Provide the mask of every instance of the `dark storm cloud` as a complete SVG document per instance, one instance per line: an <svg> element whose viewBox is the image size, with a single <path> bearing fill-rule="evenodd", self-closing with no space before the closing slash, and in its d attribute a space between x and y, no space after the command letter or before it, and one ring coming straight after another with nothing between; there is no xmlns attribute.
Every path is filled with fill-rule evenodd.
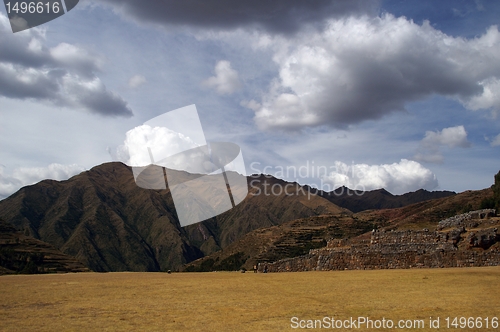
<svg viewBox="0 0 500 332"><path fill-rule="evenodd" d="M51 61L50 57L47 53L45 48L44 53L40 53L29 51L29 42L25 39L8 32L2 28L0 24L0 42L1 47L0 48L0 62L6 62L18 64L29 67L38 68ZM43 36L36 30L31 32L33 37L35 40L43 39ZM36 45L32 44L32 51ZM36 41L32 42L36 44Z"/></svg>
<svg viewBox="0 0 500 332"><path fill-rule="evenodd" d="M96 74L99 70L101 61L99 57L71 44L63 43L51 48L45 46L45 37L40 29L32 29L15 35L10 32L9 21L4 15L0 13L0 96L17 99L41 101L64 107L87 110L87 112L99 114L106 116L123 116L128 117L133 115L132 111L121 97L108 90Z"/></svg>
<svg viewBox="0 0 500 332"><path fill-rule="evenodd" d="M36 99L47 99L54 98L54 92L58 90L57 83L50 79L49 75L37 75L35 72L31 73L26 72L22 74L12 66L7 65L0 63L0 95L10 98L21 99L31 98Z"/></svg>
<svg viewBox="0 0 500 332"><path fill-rule="evenodd" d="M182 25L227 30L250 26L258 27L273 33L292 33L298 30L304 25L321 25L329 18L352 14L360 14L377 11L379 1L357 0L317 0L313 1L295 0L188 0L181 1L171 0L150 0L146 2L138 0L94 0L106 4L111 4L119 11L142 22L155 23L166 26L173 25Z"/></svg>
<svg viewBox="0 0 500 332"><path fill-rule="evenodd" d="M107 116L132 116L133 114L131 110L125 101L118 95L114 93L109 91L103 86L96 90L88 90L82 89L82 92L78 96L78 100L81 104L94 113Z"/></svg>

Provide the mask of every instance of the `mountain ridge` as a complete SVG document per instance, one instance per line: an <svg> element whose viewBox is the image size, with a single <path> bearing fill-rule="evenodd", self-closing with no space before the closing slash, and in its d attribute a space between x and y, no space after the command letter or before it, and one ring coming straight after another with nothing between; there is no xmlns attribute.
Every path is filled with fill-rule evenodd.
<svg viewBox="0 0 500 332"><path fill-rule="evenodd" d="M298 219L324 215L353 214L350 210L339 206L321 195L315 195L308 191L308 187L263 175L250 178L257 185L251 186L247 198L236 207L220 215L197 224L181 227L175 211L175 206L168 188L164 190L148 190L140 188L135 184L131 168L121 163L105 163L64 181L45 180L33 185L25 187L0 202L0 216L7 220L18 229L26 229L33 237L49 243L64 253L74 257L95 271L149 271L176 270L185 264L223 249L255 229L275 226ZM264 189L272 185L290 187L290 192L277 195L263 195ZM364 206L374 206L371 201Z"/></svg>
<svg viewBox="0 0 500 332"><path fill-rule="evenodd" d="M394 195L383 188L370 191L366 191L361 195L356 194L354 191L344 186L331 192L319 194L323 197L329 200L333 203L346 208L355 213L367 210L378 209L397 208L423 201L456 195L456 193L452 191L428 191L424 189L420 189L416 191L406 193L399 195Z"/></svg>
<svg viewBox="0 0 500 332"><path fill-rule="evenodd" d="M296 188L293 195L267 196L249 194L246 200L234 208L216 217L194 225L180 227L169 190L148 190L140 188L135 184L131 168L121 163L106 163L64 181L46 180L34 185L25 187L0 203L0 216L7 220L18 229L25 229L34 237L50 243L63 252L76 258L95 271L147 271L174 270L188 262L225 247L253 229L272 226L295 219L327 213L334 214L345 210L318 196L308 197ZM262 179L256 190L269 183L286 183L277 179Z"/></svg>

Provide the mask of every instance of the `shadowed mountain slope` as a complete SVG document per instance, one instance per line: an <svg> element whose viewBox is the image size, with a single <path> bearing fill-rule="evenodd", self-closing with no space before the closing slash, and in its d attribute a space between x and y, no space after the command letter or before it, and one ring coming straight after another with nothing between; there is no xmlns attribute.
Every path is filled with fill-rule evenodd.
<svg viewBox="0 0 500 332"><path fill-rule="evenodd" d="M26 235L22 232L18 231L8 223L0 219L0 275L4 274L21 273L25 274L46 273L75 272L83 272L90 271L83 264L72 257L64 254L49 244Z"/></svg>
<svg viewBox="0 0 500 332"><path fill-rule="evenodd" d="M254 229L276 225L299 218L339 212L344 210L317 195L310 197L297 185L289 190L289 194L265 195L264 188L271 183L281 186L288 183L277 179L261 177L250 190L248 197L235 208L214 218L186 227L180 227L169 190L148 190L140 188L135 184L131 168L121 163L108 163L93 168L66 181L46 180L34 185L25 187L5 200L0 201L0 216L19 229L26 229L33 237L49 243L63 252L76 258L94 271L157 271L170 269L174 270L186 263L225 247ZM190 178L189 173L179 172L179 178Z"/></svg>

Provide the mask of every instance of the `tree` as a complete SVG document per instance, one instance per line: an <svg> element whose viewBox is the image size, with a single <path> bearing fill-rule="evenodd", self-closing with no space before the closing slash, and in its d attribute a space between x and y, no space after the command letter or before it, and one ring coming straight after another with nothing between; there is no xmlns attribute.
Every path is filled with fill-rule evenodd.
<svg viewBox="0 0 500 332"><path fill-rule="evenodd" d="M495 209L496 205L496 202L494 197L487 197L482 200L480 205L480 209Z"/></svg>
<svg viewBox="0 0 500 332"><path fill-rule="evenodd" d="M495 208L498 210L500 207L500 170L495 176L495 182L493 186L492 187L494 195L495 204Z"/></svg>

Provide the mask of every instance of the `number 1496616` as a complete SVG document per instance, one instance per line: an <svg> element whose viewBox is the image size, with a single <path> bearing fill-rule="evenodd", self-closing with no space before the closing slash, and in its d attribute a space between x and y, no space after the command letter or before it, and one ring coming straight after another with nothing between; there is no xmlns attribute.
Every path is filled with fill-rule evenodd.
<svg viewBox="0 0 500 332"><path fill-rule="evenodd" d="M21 13L22 14L30 13L31 14L58 14L61 10L60 5L58 1L52 2L21 2L9 2L5 3L8 15L9 14L13 13L17 14Z"/></svg>
<svg viewBox="0 0 500 332"><path fill-rule="evenodd" d="M491 318L487 317L446 317L445 320L446 324L446 328L465 329L463 328L486 329L497 329L499 326L498 318L496 317Z"/></svg>

